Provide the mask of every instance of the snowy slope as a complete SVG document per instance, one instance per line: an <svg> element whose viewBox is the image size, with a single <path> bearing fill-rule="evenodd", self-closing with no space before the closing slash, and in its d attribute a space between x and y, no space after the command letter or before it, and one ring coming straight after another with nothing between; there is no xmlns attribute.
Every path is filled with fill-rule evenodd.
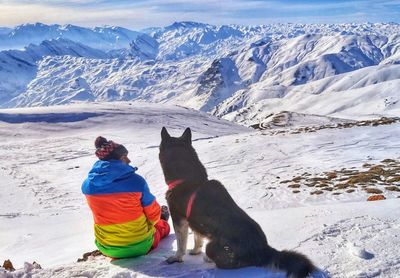
<svg viewBox="0 0 400 278"><path fill-rule="evenodd" d="M400 267L398 259L400 218L399 187L398 180L388 184L395 177L385 175L400 167L399 123L379 126L362 126L343 129L326 129L311 133L296 133L275 134L264 131L255 131L190 109L168 105L141 103L116 102L110 103L77 104L53 107L6 109L0 112L0 153L3 158L0 170L0 259L11 259L18 271L6 274L0 269L0 277L19 277L28 273L34 277L69 277L73 276L102 277L284 277L280 274L254 267L228 271L216 269L214 265L203 262L201 256L186 256L184 264L166 265L163 260L177 249L173 233L161 244L160 249L145 257L111 262L107 258L97 257L83 263L73 263L83 253L94 249L91 214L80 191L80 185L95 160L93 142L96 136L101 135L124 144L128 148L132 162L146 179L160 203L165 204L164 196L166 189L157 157L161 126L167 126L173 136L179 136L188 125L192 128L195 147L211 178L220 180L240 206L260 223L271 245L279 249L294 249L305 253L328 275L335 277L397 277ZM368 169L385 169L379 181L366 184L382 192L388 200L373 202L365 202L370 195L362 183L342 189L339 185L353 173L363 173ZM336 120L297 115L295 126L325 124ZM321 187L317 182L333 171L337 177L331 180L332 185ZM35 269L28 263L23 270L23 261L40 263L44 270ZM188 248L193 245L191 234Z"/></svg>
<svg viewBox="0 0 400 278"><path fill-rule="evenodd" d="M400 65L380 65L358 70L350 73L333 76L299 86L281 86L265 87L261 84L256 84L249 90L238 92L215 109L215 114L230 120L247 124L253 124L263 120L268 115L282 111L292 111L301 113L323 115L346 118L367 118L383 116L399 116L398 90L400 74Z"/></svg>

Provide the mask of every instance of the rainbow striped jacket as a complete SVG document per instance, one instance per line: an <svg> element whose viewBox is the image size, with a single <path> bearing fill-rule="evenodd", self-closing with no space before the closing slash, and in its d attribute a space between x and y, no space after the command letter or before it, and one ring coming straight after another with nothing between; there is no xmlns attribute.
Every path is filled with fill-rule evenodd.
<svg viewBox="0 0 400 278"><path fill-rule="evenodd" d="M154 224L158 222L160 218L160 207L155 198L150 192L149 188L144 178L134 172L138 169L124 163L119 160L112 160L106 161L98 160L93 166L82 186L82 191L93 214L94 222L95 243L101 252L105 255L115 258L123 258L139 256L147 253L150 249L153 243L155 229Z"/></svg>

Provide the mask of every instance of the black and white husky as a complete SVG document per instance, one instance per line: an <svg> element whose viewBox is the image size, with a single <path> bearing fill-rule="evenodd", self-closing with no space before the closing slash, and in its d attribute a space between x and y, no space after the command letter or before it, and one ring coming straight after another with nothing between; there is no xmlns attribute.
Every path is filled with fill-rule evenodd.
<svg viewBox="0 0 400 278"><path fill-rule="evenodd" d="M167 263L182 262L186 250L189 226L194 232L195 247L189 253L195 255L201 252L204 237L209 240L206 249L206 256L213 261L218 268L230 269L251 266L267 267L286 272L288 277L306 277L316 269L312 262L304 255L293 251L279 251L268 245L266 237L260 226L241 209L234 201L223 185L219 181L208 179L206 170L200 161L192 145L191 136L191 131L188 127L180 138L170 137L165 127L161 131L162 140L160 146L159 158L166 182L169 186L166 197L170 210L177 241L178 249L175 255L168 258Z"/></svg>

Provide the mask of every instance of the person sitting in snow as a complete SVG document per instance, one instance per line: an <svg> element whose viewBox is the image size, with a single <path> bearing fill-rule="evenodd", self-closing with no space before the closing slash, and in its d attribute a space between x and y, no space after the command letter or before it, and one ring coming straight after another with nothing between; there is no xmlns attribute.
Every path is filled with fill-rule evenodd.
<svg viewBox="0 0 400 278"><path fill-rule="evenodd" d="M167 236L171 230L168 223L169 212L166 206L161 209L155 197L151 193L145 179L136 173L137 168L129 165L128 151L123 145L107 140L100 136L95 139L96 155L99 159L93 166L82 186L82 191L93 214L94 222L95 243L102 254L114 258L123 258L134 257L146 254L157 247L161 239Z"/></svg>

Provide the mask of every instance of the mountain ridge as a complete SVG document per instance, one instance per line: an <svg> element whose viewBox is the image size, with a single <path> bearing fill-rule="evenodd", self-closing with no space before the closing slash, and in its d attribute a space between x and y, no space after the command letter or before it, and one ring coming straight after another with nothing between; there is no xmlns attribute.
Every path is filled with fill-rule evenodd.
<svg viewBox="0 0 400 278"><path fill-rule="evenodd" d="M272 99L276 105L286 98L289 92L304 92L308 86L310 91L320 93L328 92L333 80L341 80L341 91L369 86L371 82L379 83L398 78L398 68L394 66L400 63L400 25L396 23L330 24L278 24L251 26L227 25L218 26L193 22L176 22L163 28L151 28L142 33L118 27L97 27L90 29L72 25L25 24L15 28L10 33L20 34L36 29L34 40L50 30L73 32L75 41L61 37L44 41L37 45L31 43L18 53L20 62L0 60L0 83L0 107L36 106L62 104L78 101L99 101L136 100L154 102L165 102L186 106L231 119L237 119L229 113L243 113L238 110L254 106L257 102ZM126 33L123 49L118 43L101 48L90 48L91 39L83 39L75 34L81 32L103 36L102 42L115 42L116 34ZM34 49L38 52L52 42L57 42L57 48L34 59L27 57ZM361 71L367 76L373 76L378 65L387 65L385 71L378 70L382 75L373 77L368 81L356 72ZM25 63L21 68L31 68L22 71L21 81L15 82L12 77L19 69L18 63ZM268 114L270 108L259 105L260 114ZM276 107L279 111L288 110L283 107ZM0 57L4 56L7 51L0 51ZM325 115L323 110L313 113ZM395 91L390 98L397 99ZM0 35L0 42L5 35Z"/></svg>

